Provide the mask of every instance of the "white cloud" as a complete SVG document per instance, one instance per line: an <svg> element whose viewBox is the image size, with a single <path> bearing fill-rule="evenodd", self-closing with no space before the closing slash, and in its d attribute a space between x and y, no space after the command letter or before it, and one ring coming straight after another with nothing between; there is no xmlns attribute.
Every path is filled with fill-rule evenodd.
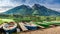
<svg viewBox="0 0 60 34"><path fill-rule="evenodd" d="M59 12L60 12L60 8L51 8L49 9L55 10Z"/></svg>
<svg viewBox="0 0 60 34"><path fill-rule="evenodd" d="M0 0L0 6L16 6L17 4L12 3L11 0Z"/></svg>
<svg viewBox="0 0 60 34"><path fill-rule="evenodd" d="M0 13L4 12L16 6L18 5L13 3L12 4L11 0L0 0Z"/></svg>
<svg viewBox="0 0 60 34"><path fill-rule="evenodd" d="M0 13L4 12L12 8L0 8Z"/></svg>
<svg viewBox="0 0 60 34"><path fill-rule="evenodd" d="M47 4L41 4L48 8L53 10L60 11L60 4L49 4L45 3Z"/></svg>
<svg viewBox="0 0 60 34"><path fill-rule="evenodd" d="M60 4L54 3L54 0L38 0L38 1L37 0L26 0L26 3L23 4L30 5L31 6L32 4L37 3L41 4L42 5L46 6L47 8L53 9L53 10L60 11ZM15 0L14 2L13 0L0 0L0 14L1 12L5 12L6 10L9 10L9 5L11 9L12 7L15 7L21 5L22 3L21 3L21 0L19 1L19 0ZM31 4L28 3L30 2ZM54 4L52 4L53 2ZM5 7L3 7L4 5ZM39 2L38 2L39 1Z"/></svg>

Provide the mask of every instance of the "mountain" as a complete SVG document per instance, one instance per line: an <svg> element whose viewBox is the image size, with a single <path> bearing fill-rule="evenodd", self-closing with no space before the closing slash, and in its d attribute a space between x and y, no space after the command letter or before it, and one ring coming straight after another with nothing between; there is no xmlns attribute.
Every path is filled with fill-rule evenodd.
<svg viewBox="0 0 60 34"><path fill-rule="evenodd" d="M28 15L33 15L46 16L52 16L50 15L59 16L60 14L58 11L55 11L47 8L43 6L38 4L34 4L32 7L32 8L26 5L24 5L18 6L5 12L2 14L17 14L25 16Z"/></svg>
<svg viewBox="0 0 60 34"><path fill-rule="evenodd" d="M31 15L32 11L32 7L31 9L30 7L25 5L21 5L21 6L16 7L5 12L2 14L15 14L26 15Z"/></svg>
<svg viewBox="0 0 60 34"><path fill-rule="evenodd" d="M38 15L46 16L55 15L53 16L57 15L60 15L60 13L56 11L49 9L43 6L38 4L34 4L33 8L34 12L36 11L40 14Z"/></svg>

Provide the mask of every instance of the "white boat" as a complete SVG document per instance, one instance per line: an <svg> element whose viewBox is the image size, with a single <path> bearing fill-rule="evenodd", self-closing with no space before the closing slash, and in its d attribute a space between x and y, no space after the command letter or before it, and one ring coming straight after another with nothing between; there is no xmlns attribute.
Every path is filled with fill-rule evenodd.
<svg viewBox="0 0 60 34"><path fill-rule="evenodd" d="M4 32L3 28L2 28L4 24L7 24L5 23L1 24L0 25L0 33L3 33Z"/></svg>
<svg viewBox="0 0 60 34"><path fill-rule="evenodd" d="M4 31L9 33L15 31L17 26L17 24L16 23L12 24L11 24L7 23L9 24L4 24L3 27L3 29L6 30Z"/></svg>
<svg viewBox="0 0 60 34"><path fill-rule="evenodd" d="M0 25L0 27L1 29L3 25Z"/></svg>

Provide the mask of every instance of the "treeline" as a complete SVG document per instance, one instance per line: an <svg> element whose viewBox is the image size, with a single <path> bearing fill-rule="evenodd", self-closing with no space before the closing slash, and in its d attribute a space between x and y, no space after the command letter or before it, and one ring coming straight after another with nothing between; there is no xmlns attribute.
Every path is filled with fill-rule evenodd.
<svg viewBox="0 0 60 34"><path fill-rule="evenodd" d="M34 21L38 22L47 21L60 21L60 16L55 17L53 16L38 16L40 17L34 16L28 16L24 17L15 18L18 22L21 21Z"/></svg>
<svg viewBox="0 0 60 34"><path fill-rule="evenodd" d="M40 22L45 21L60 21L60 16L27 16L15 15L0 15L0 18L5 18L9 19L13 19L17 22L24 21L30 22L28 21L36 21Z"/></svg>

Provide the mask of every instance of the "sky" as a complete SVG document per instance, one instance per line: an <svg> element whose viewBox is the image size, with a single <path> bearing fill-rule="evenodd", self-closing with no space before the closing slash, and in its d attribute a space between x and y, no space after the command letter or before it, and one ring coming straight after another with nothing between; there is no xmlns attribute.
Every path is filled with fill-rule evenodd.
<svg viewBox="0 0 60 34"><path fill-rule="evenodd" d="M48 8L53 10L60 11L60 0L0 0L0 13L4 12L17 6L19 6L23 4L31 6L35 4L39 4L44 6Z"/></svg>

